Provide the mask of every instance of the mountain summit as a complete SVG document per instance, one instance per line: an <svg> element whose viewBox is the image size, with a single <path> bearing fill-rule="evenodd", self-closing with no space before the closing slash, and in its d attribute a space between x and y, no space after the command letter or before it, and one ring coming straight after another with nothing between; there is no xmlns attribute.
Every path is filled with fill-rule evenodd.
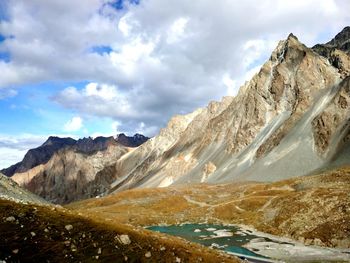
<svg viewBox="0 0 350 263"><path fill-rule="evenodd" d="M42 145L34 149L29 150L22 161L2 171L5 175L9 176L20 185L48 200L57 203L64 203L84 198L93 197L104 192L113 180L105 177L101 179L98 172L113 163L126 153L149 139L149 138L139 134L129 137L124 134L120 134L115 137L107 137L85 138L77 140L70 138L61 138L53 136L49 137Z"/></svg>
<svg viewBox="0 0 350 263"><path fill-rule="evenodd" d="M54 154L45 165L38 165L24 173L16 173L13 179L30 190L49 200L59 203L63 203L112 192L133 188L164 187L172 185L204 183L223 183L241 181L276 181L308 174L317 170L349 164L350 128L349 120L350 112L350 70L349 55L347 51L349 36L347 27L330 42L309 48L300 42L292 33L284 40L280 41L269 59L251 79L242 86L236 97L225 97L219 102L210 102L207 107L199 109L190 114L174 116L158 135L150 139L136 133L132 138L120 133L115 140L111 138L82 139L72 146L75 150L63 149ZM107 148L102 151L94 151L101 148ZM130 150L131 146L139 146ZM78 147L80 142L84 147Z"/></svg>
<svg viewBox="0 0 350 263"><path fill-rule="evenodd" d="M349 86L349 55L335 46L324 45L333 49L330 53L320 55L317 48L309 49L291 33L286 40L280 41L270 58L253 78L242 87L236 97L226 98L221 102L212 102L205 109L200 109L189 115L177 117L180 129L171 129L173 120L168 125L160 134L116 162L115 168L102 171L117 179L111 186L111 192L137 187L161 187L176 184L184 184L205 182L212 183L220 183L245 180L266 181L274 181L307 174L315 170L349 163L348 158L350 101ZM329 42L346 48L347 27L344 32L337 35L336 40ZM129 164L135 162L135 167Z"/></svg>

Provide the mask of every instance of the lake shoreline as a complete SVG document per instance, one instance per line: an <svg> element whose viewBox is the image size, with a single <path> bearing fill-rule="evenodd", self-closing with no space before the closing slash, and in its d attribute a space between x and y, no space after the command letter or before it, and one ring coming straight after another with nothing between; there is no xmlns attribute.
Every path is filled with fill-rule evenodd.
<svg viewBox="0 0 350 263"><path fill-rule="evenodd" d="M330 248L312 245L305 245L305 244L286 237L282 237L262 232L255 229L253 227L240 224L227 224L217 223L213 224L207 223L193 223L187 222L176 225L168 224L161 224L145 227L150 230L153 227L165 228L180 227L185 227L189 225L197 226L199 227L192 232L202 232L201 227L205 227L213 232L217 232L222 231L229 227L237 229L233 234L244 236L255 236L241 247L246 249L258 255L257 256L223 250L224 252L238 256L240 255L260 259L267 262L314 262L315 260L321 262L350 262L350 250L344 249ZM222 236L218 235L215 237L211 236L212 241L226 236ZM217 230L218 226L222 228L221 230ZM179 235L179 237L186 238L186 237ZM210 230L210 225L214 226ZM220 249L220 246L215 247ZM166 234L166 232L159 231ZM260 258L259 255L263 256ZM197 241L189 240L195 242Z"/></svg>

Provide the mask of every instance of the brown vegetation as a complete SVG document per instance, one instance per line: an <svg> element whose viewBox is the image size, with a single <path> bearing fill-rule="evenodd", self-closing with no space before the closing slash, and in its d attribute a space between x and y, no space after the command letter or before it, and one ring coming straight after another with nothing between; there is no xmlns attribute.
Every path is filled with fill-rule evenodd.
<svg viewBox="0 0 350 263"><path fill-rule="evenodd" d="M132 226L128 226L115 222L107 222L103 219L86 218L73 211L58 207L30 205L25 205L4 200L0 200L0 259L9 262L128 262L239 262L235 258L224 253L193 244L179 238L163 235ZM120 236L124 234L124 241Z"/></svg>
<svg viewBox="0 0 350 263"><path fill-rule="evenodd" d="M290 237L308 244L315 244L334 247L350 247L350 168L342 168L337 170L325 172L321 174L296 178L268 184L248 183L236 184L209 185L203 184L187 187L178 187L150 189L138 189L130 190L98 199L92 199L67 205L70 209L75 209L87 215L106 218L107 220L133 224L137 226L154 225L165 223L170 224L177 224L187 222L199 223L208 222L242 224L251 226L261 231L283 236Z"/></svg>

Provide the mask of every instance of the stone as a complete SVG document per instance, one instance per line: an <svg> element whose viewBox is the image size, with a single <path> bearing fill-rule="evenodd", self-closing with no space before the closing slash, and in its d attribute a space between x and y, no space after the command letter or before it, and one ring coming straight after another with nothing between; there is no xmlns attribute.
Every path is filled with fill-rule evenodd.
<svg viewBox="0 0 350 263"><path fill-rule="evenodd" d="M125 234L119 235L115 238L119 240L121 244L126 245L132 244L131 243L131 241L128 235Z"/></svg>
<svg viewBox="0 0 350 263"><path fill-rule="evenodd" d="M9 217L7 217L6 220L8 222L12 222L16 220L15 217L11 216Z"/></svg>
<svg viewBox="0 0 350 263"><path fill-rule="evenodd" d="M145 253L145 257L148 258L150 258L152 256L150 251L149 251Z"/></svg>
<svg viewBox="0 0 350 263"><path fill-rule="evenodd" d="M68 232L69 231L73 229L73 226L69 224L70 225L66 225L65 228Z"/></svg>

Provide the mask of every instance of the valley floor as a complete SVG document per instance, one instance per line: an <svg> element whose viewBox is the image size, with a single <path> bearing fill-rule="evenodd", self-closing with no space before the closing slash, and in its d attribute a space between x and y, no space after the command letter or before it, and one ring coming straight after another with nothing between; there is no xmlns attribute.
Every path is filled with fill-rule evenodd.
<svg viewBox="0 0 350 263"><path fill-rule="evenodd" d="M91 199L71 204L66 207L79 211L88 216L100 217L113 222L117 221L138 226L145 226L166 224L171 225L189 222L194 223L209 223L232 224L249 226L263 232L283 237L287 237L307 245L312 245L350 249L350 167L345 167L336 170L324 172L320 174L296 178L273 183L242 183L215 185L202 184L189 187L177 187L150 189L136 189L122 192L97 199Z"/></svg>
<svg viewBox="0 0 350 263"><path fill-rule="evenodd" d="M250 250L269 257L280 259L290 259L299 254L297 261L304 258L299 256L310 252L312 257L306 257L306 263L310 259L322 262L333 260L341 262L347 261L350 243L350 167L345 167L340 169L273 183L257 183L251 182L215 185L202 184L190 186L149 189L134 189L103 197L86 200L70 204L63 208L59 206L16 203L10 200L0 200L0 259L9 262L93 262L97 261L112 262L240 262L235 257L182 239L145 230L144 226L167 225L177 225L185 223L235 225L254 232L258 236L267 235L260 232L272 234L281 242L286 242L283 249L274 247L274 244L253 240L246 245ZM305 247L304 244L313 246Z"/></svg>

